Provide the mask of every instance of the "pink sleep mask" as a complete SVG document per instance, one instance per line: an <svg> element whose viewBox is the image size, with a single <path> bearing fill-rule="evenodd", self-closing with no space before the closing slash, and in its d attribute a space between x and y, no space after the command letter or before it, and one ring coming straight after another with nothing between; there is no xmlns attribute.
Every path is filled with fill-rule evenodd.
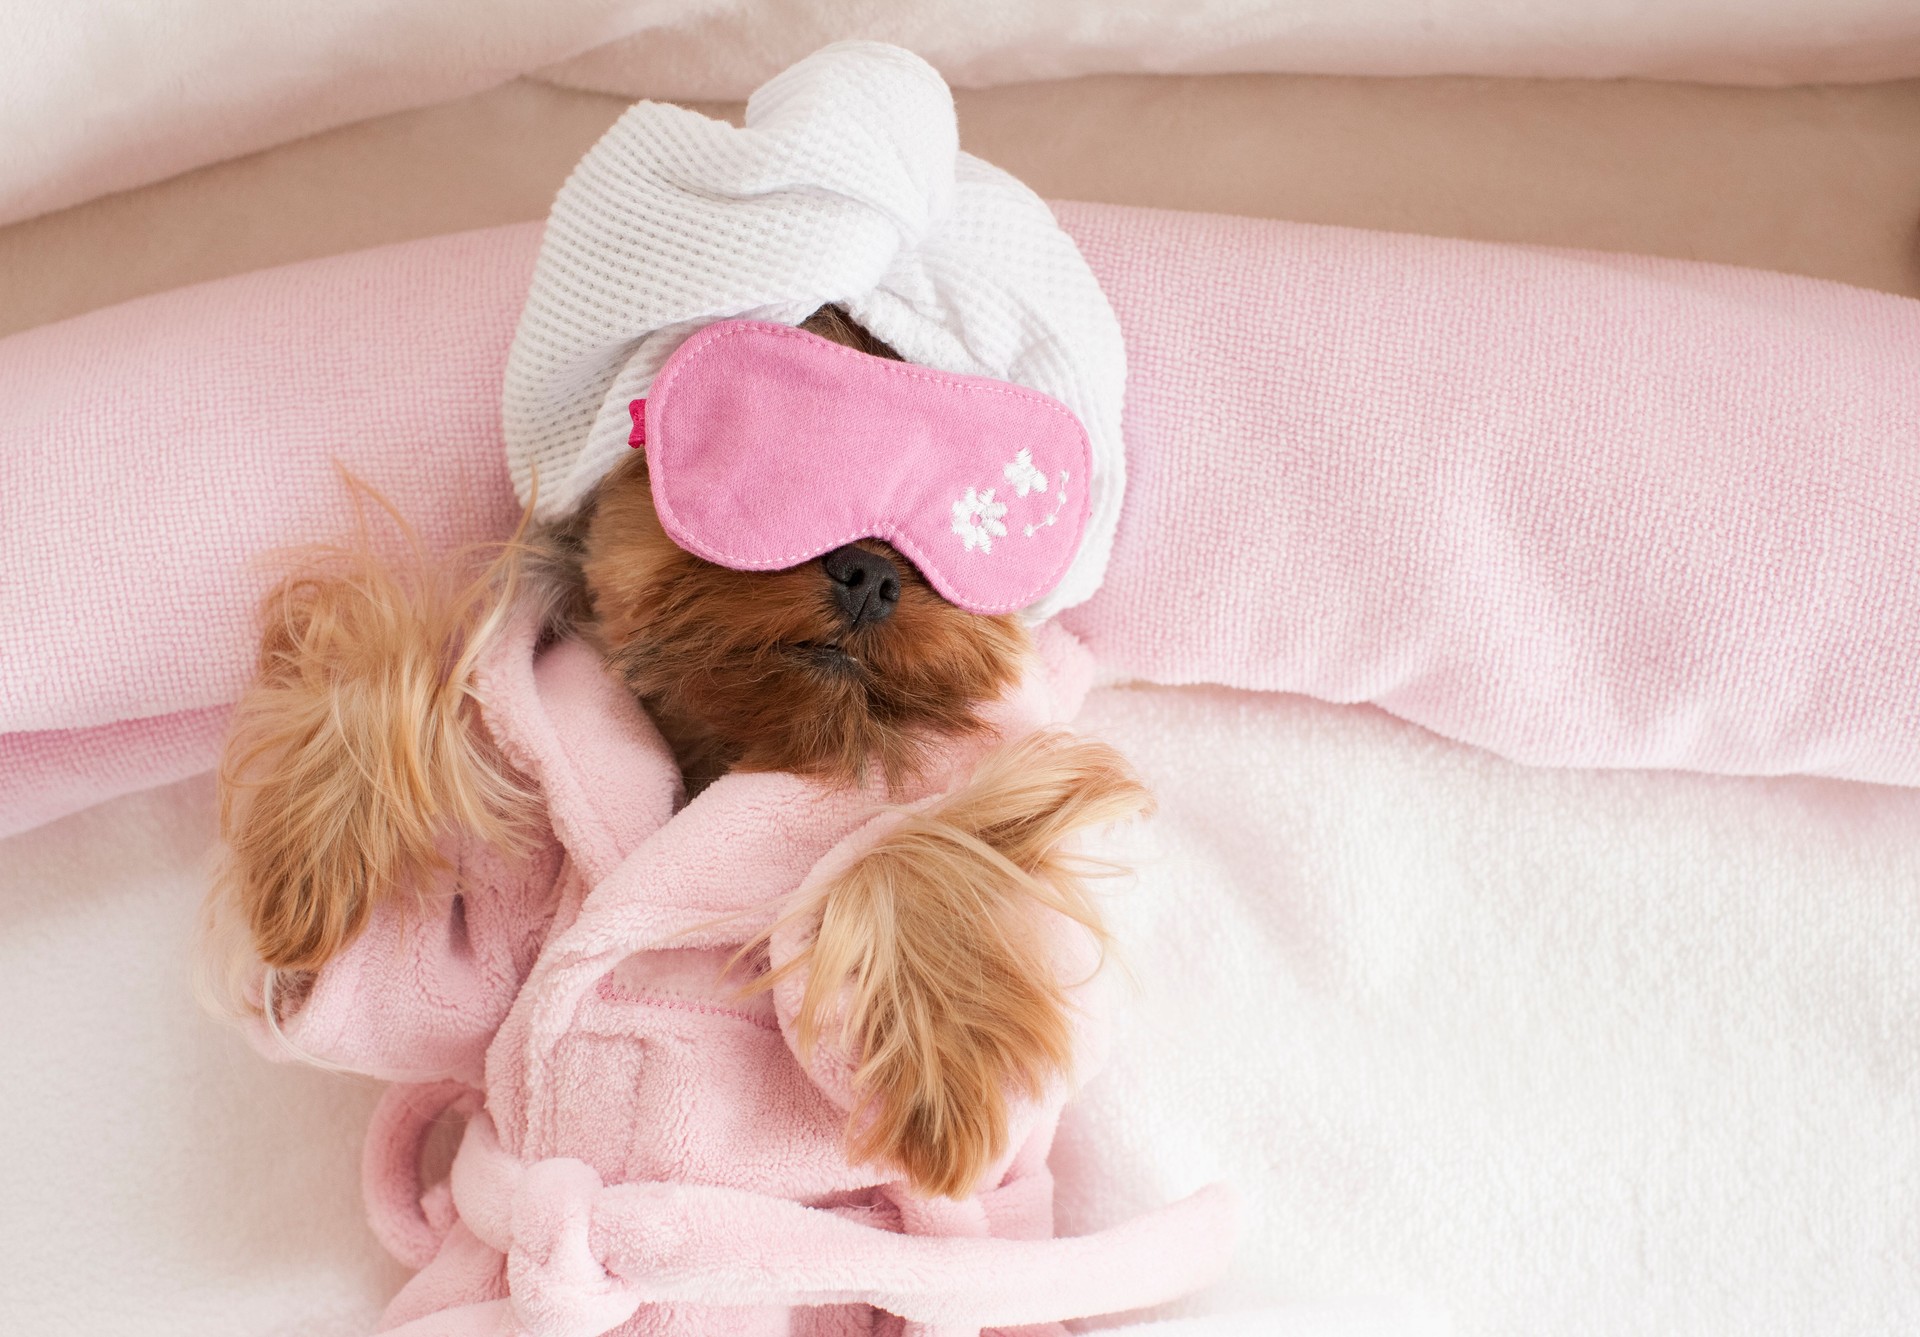
<svg viewBox="0 0 1920 1337"><path fill-rule="evenodd" d="M744 571L788 568L861 538L883 539L909 558L939 593L968 612L1002 613L1028 606L1050 591L1065 573L1081 542L1089 511L1090 446L1084 427L1065 405L1037 391L987 378L946 373L866 354L788 326L729 320L707 326L685 341L662 368L646 398L632 401L633 445L646 448L656 512L670 537L688 552L719 565Z"/></svg>

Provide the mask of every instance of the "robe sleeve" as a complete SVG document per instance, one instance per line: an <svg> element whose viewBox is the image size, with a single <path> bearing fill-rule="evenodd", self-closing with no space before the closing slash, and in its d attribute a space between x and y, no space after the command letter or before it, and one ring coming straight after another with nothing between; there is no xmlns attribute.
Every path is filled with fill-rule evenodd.
<svg viewBox="0 0 1920 1337"><path fill-rule="evenodd" d="M558 904L562 861L560 845L549 840L530 855L515 856L469 840L452 853L450 865L433 886L417 896L398 895L376 908L363 931L316 975L274 977L270 989L273 1021L262 1016L251 1025L251 1038L270 1058L303 1060L395 1081L419 1082L452 1077L477 1086L486 1048L528 975Z"/></svg>

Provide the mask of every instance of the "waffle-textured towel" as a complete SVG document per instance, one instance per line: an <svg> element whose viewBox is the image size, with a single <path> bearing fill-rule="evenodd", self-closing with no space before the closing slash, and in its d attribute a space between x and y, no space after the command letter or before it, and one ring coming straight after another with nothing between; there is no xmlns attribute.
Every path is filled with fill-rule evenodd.
<svg viewBox="0 0 1920 1337"><path fill-rule="evenodd" d="M628 448L630 402L643 396L670 354L696 328L725 317L797 324L823 304L839 304L910 363L1022 384L1063 402L1084 424L1092 450L1088 523L1073 565L1030 609L1036 618L1083 601L1099 586L1125 490L1120 426L1126 359L1114 313L1082 257L1044 202L1009 175L959 151L952 96L932 67L902 49L875 43L846 43L824 48L755 91L742 129L666 104L642 103L630 110L585 157L557 197L506 372L504 419L510 469L523 501L538 483L538 515L568 513Z"/></svg>

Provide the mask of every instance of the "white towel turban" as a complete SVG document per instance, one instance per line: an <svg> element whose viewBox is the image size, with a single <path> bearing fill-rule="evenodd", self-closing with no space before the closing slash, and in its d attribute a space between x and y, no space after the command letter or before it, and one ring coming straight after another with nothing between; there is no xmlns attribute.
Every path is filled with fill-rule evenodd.
<svg viewBox="0 0 1920 1337"><path fill-rule="evenodd" d="M1126 359L1116 318L1084 260L1041 199L1008 174L960 151L951 93L934 69L907 51L880 43L852 42L828 46L773 78L751 95L742 129L670 105L642 102L628 110L577 166L556 199L506 371L503 408L509 467L524 504L538 472L538 519L569 514L628 449L629 402L646 394L658 369L689 334L712 321L739 318L797 324L823 304L836 304L912 363L1019 383L1061 400L1083 421L1092 444L1091 515L1082 547L1060 583L1026 612L1037 619L1084 600L1099 588L1125 489L1121 424Z"/></svg>

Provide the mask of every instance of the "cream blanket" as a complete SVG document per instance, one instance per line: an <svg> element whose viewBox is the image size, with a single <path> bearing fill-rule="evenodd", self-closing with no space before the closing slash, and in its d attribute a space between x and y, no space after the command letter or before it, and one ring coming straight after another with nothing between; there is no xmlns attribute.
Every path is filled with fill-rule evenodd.
<svg viewBox="0 0 1920 1337"><path fill-rule="evenodd" d="M1763 84L1886 79L1920 74L1920 9L1905 0L1467 0L1438 9L1421 0L1048 0L994 6L959 0L884 5L867 0L539 0L166 0L17 0L0 29L0 223L34 215L367 117L451 100L532 72L568 85L660 98L740 98L774 72L828 41L859 36L894 41L924 54L956 85L978 86L1115 71L1646 77Z"/></svg>
<svg viewBox="0 0 1920 1337"><path fill-rule="evenodd" d="M1241 1186L1250 1228L1232 1277L1188 1312L1281 1308L1179 1337L1425 1337L1451 1327L1465 1337L1607 1337L1627 1333L1872 1337L1920 1328L1917 1022L1920 1012L1920 793L1829 782L1524 769L1364 709L1211 689L1111 688L1095 692L1081 718L1134 757L1160 796L1163 814L1142 834L1138 880L1112 901L1133 983L1112 1063L1072 1112L1056 1152L1066 1231L1108 1223L1223 1175ZM187 946L212 847L212 784L205 778L127 798L0 844L1 1117L10 1131L0 1331L101 1337L359 1337L400 1280L360 1218L356 1153L377 1088L320 1072L268 1064L195 1010L188 987Z"/></svg>

